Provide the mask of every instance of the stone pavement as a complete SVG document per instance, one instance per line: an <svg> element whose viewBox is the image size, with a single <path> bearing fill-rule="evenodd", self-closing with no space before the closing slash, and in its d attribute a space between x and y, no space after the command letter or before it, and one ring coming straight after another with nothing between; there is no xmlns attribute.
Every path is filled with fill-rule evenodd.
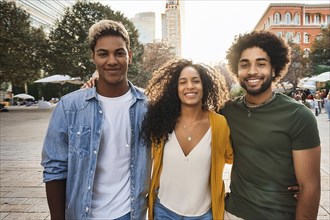
<svg viewBox="0 0 330 220"><path fill-rule="evenodd" d="M45 188L42 179L42 168L40 165L40 161L42 144L52 110L50 109L46 110L38 109L34 107L12 107L9 112L1 112L0 115L0 219L7 220L15 219L16 220L25 220L50 219L48 207L45 195ZM330 124L325 113L318 115L317 119L322 143L321 168L321 174L322 188L318 219L321 220L330 219L329 194L330 190L329 181L330 170L329 151L329 130ZM230 166L226 166L224 177L226 184L228 188L229 178Z"/></svg>

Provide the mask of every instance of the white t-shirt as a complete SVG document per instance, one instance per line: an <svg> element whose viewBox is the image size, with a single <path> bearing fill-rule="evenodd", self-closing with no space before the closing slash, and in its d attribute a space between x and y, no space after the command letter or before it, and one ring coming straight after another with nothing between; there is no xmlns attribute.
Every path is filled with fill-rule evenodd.
<svg viewBox="0 0 330 220"><path fill-rule="evenodd" d="M127 93L120 97L110 98L102 96L98 94L98 99L100 102L103 110L104 118L102 129L100 148L98 154L98 158L93 189L91 211L91 219L112 219L120 217L130 212L130 154L131 150L130 146L131 140L131 129L129 115L129 109L132 103L132 95L130 89Z"/></svg>
<svg viewBox="0 0 330 220"><path fill-rule="evenodd" d="M205 214L210 209L211 205L210 177L211 161L211 129L209 129L201 140L191 151L187 156L185 156L174 132L171 133L167 142L164 147L163 164L160 180L160 184L158 197L162 205L178 214L185 216L199 216Z"/></svg>

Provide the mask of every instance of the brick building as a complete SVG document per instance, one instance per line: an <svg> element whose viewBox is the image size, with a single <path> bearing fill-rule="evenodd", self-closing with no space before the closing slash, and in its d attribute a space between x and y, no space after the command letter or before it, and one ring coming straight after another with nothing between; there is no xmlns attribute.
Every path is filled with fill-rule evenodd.
<svg viewBox="0 0 330 220"><path fill-rule="evenodd" d="M295 43L300 45L301 49L305 51L308 54L312 45L313 41L319 37L321 32L322 28L327 28L330 24L330 4L308 4L286 3L271 3L265 11L255 27L254 30L267 30L272 32L282 37L287 40L291 40Z"/></svg>

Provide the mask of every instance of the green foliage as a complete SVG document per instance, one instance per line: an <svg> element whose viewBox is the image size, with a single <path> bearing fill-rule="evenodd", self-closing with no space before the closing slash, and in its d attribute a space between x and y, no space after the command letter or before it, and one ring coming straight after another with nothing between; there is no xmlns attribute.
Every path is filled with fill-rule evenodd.
<svg viewBox="0 0 330 220"><path fill-rule="evenodd" d="M87 41L89 28L96 22L103 19L109 19L119 21L125 26L130 35L131 47L133 54L133 62L130 66L128 74L129 79L135 83L134 79L140 74L139 67L142 58L143 50L143 46L138 41L138 33L134 26L122 13L113 11L109 6L106 6L99 3L83 2L78 1L75 5L65 11L65 13L61 20L57 21L55 27L51 32L49 36L49 44L48 63L46 70L50 75L59 74L66 74L75 77L80 77L83 79L87 80L95 70L95 66L92 61L91 56L92 51L90 49Z"/></svg>
<svg viewBox="0 0 330 220"><path fill-rule="evenodd" d="M330 24L327 28L323 29L322 30L321 35L319 39L315 40L312 46L310 55L309 56L311 63L311 67L312 71L311 75L317 75L323 72L330 71Z"/></svg>
<svg viewBox="0 0 330 220"><path fill-rule="evenodd" d="M29 21L29 15L23 10L15 5L15 3L11 2L0 1L0 49L0 82L11 82L15 86L22 86L25 82L30 82L38 78L40 70L44 64L43 56L44 56L46 46L45 35L42 29L31 28Z"/></svg>

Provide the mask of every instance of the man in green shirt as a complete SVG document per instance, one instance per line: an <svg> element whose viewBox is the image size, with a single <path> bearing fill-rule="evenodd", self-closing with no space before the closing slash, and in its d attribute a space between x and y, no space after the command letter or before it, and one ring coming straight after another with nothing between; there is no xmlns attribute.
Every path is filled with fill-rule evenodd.
<svg viewBox="0 0 330 220"><path fill-rule="evenodd" d="M320 195L320 142L317 125L314 115L308 108L289 97L272 91L271 83L277 81L286 73L290 60L290 50L287 44L280 38L269 32L254 32L239 36L227 52L228 63L231 70L236 76L241 85L246 91L245 95L227 103L223 109L223 113L227 119L231 131L234 153L234 162L231 174L230 194L226 199L226 210L225 219L273 219L277 220L294 219L316 219L317 217ZM295 186L298 182L300 189L299 201L295 200L292 192L287 190L288 186Z"/></svg>

